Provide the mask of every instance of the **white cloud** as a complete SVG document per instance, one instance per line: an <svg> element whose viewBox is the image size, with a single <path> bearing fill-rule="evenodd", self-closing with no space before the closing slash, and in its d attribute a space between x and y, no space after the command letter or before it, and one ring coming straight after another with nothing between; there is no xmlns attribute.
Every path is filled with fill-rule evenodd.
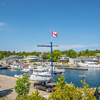
<svg viewBox="0 0 100 100"><path fill-rule="evenodd" d="M41 52L50 52L51 50L51 48L49 47L37 47L37 45L29 45L31 46L26 46L22 47L24 46L20 47L18 47L14 50L17 52L21 52L19 51L24 52L22 51L29 52L34 52L32 51ZM91 47L98 46L97 44L87 45L82 45L76 44L78 45L59 45L59 47L54 47L53 45L53 50L57 50L57 49L61 51L72 49L74 50L75 49L89 49L90 45ZM14 51L12 50L14 49L10 50L10 51Z"/></svg>
<svg viewBox="0 0 100 100"><path fill-rule="evenodd" d="M5 25L5 23L1 23L0 21L0 26Z"/></svg>
<svg viewBox="0 0 100 100"><path fill-rule="evenodd" d="M88 45L91 46L99 46L96 44L91 44L93 45Z"/></svg>
<svg viewBox="0 0 100 100"><path fill-rule="evenodd" d="M54 47L55 49L64 50L77 48L83 48L87 46L84 45L59 45L59 47Z"/></svg>

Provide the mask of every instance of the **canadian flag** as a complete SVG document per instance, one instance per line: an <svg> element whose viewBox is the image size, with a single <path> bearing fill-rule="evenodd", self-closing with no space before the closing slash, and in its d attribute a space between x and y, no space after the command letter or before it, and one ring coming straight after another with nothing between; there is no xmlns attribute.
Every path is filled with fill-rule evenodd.
<svg viewBox="0 0 100 100"><path fill-rule="evenodd" d="M58 33L57 32L51 31L51 35L55 37L57 37Z"/></svg>

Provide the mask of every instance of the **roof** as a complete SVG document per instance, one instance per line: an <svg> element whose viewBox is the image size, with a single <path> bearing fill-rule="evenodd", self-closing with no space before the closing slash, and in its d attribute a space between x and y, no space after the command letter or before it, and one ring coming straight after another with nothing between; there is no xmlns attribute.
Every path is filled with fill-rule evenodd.
<svg viewBox="0 0 100 100"><path fill-rule="evenodd" d="M18 55L12 55L8 57L14 58L12 57L22 57Z"/></svg>
<svg viewBox="0 0 100 100"><path fill-rule="evenodd" d="M98 60L98 58L83 58L83 60Z"/></svg>
<svg viewBox="0 0 100 100"><path fill-rule="evenodd" d="M13 59L14 58L6 57L2 59L4 61L5 59L5 61L9 59Z"/></svg>
<svg viewBox="0 0 100 100"><path fill-rule="evenodd" d="M3 58L2 60L5 61L9 59L20 59L24 58L18 55L11 55L11 56Z"/></svg>

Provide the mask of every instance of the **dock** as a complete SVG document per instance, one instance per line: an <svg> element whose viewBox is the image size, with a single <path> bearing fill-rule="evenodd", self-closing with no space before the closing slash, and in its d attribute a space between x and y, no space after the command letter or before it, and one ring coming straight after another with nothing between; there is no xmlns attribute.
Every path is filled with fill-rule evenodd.
<svg viewBox="0 0 100 100"><path fill-rule="evenodd" d="M70 69L77 70L88 70L88 68L83 68L71 67L66 67L66 69Z"/></svg>
<svg viewBox="0 0 100 100"><path fill-rule="evenodd" d="M84 68L72 67L59 67L57 68L67 69L78 70L88 70L88 68Z"/></svg>

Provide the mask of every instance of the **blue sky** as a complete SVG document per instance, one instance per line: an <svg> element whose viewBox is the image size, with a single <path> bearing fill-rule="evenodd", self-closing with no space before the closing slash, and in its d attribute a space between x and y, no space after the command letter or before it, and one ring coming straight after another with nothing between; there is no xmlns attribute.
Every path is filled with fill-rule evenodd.
<svg viewBox="0 0 100 100"><path fill-rule="evenodd" d="M41 47L37 47L37 45L49 44L52 39L53 44L59 45L59 47L53 47L53 50L58 49L62 51L72 49L78 52L79 51L88 49L90 50L94 50L99 49L100 51L100 0L0 0L0 41L1 39L0 47L0 51L14 51L18 52L23 51L30 52L37 51L46 52L50 51L50 48ZM51 30L52 30L59 33L57 37L51 37Z"/></svg>

